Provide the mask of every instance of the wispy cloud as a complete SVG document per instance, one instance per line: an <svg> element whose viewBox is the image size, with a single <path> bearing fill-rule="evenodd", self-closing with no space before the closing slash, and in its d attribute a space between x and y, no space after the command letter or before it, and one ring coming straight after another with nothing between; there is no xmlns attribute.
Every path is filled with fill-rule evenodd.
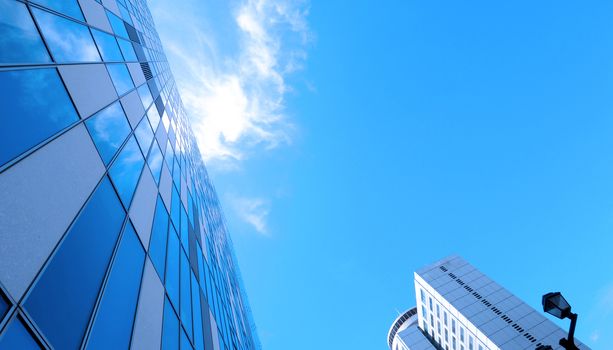
<svg viewBox="0 0 613 350"><path fill-rule="evenodd" d="M270 235L267 222L271 207L271 202L262 198L230 197L230 203L233 210L239 218L250 225L259 233L266 236Z"/></svg>
<svg viewBox="0 0 613 350"><path fill-rule="evenodd" d="M285 110L285 96L291 90L286 81L288 75L302 68L306 59L305 47L309 41L309 31L307 23L308 6L307 2L284 0L244 0L228 2L225 8L209 12L196 0L170 4L169 0L154 0L152 6L157 21L162 23L160 33L177 79L181 94L190 116L199 145L208 165L215 167L231 165L246 157L255 149L270 149L282 144L290 143L293 125ZM206 2L207 6L221 6Z"/></svg>

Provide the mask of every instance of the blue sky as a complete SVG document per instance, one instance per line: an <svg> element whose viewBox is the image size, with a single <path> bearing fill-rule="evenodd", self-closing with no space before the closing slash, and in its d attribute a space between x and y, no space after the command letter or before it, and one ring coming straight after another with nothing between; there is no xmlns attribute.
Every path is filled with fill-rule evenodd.
<svg viewBox="0 0 613 350"><path fill-rule="evenodd" d="M149 0L172 68L193 121L223 204L264 349L386 349L386 332L397 314L415 304L411 272L446 255L458 253L537 309L542 293L561 290L579 314L578 337L596 349L613 348L613 264L609 261L613 240L613 27L610 23L613 7L611 1L515 1L511 2L363 1L208 0Z"/></svg>

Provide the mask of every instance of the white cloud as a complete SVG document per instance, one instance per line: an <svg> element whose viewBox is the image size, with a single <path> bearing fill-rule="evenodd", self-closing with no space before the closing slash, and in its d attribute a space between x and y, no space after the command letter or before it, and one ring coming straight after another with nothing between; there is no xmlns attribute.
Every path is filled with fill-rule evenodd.
<svg viewBox="0 0 613 350"><path fill-rule="evenodd" d="M590 336L590 340L593 342L597 342L600 338L600 332L599 330L594 330Z"/></svg>
<svg viewBox="0 0 613 350"><path fill-rule="evenodd" d="M174 71L183 101L192 120L193 128L203 155L209 166L224 167L246 157L257 147L269 149L291 142L292 124L285 111L285 96L290 89L286 82L287 75L302 68L306 57L305 47L309 40L309 33L306 17L308 13L305 2L285 0L241 0L228 4L226 11L231 14L221 26L207 25L207 16L213 16L204 10L197 0L179 4L165 0L155 0L153 8L156 21L165 22L160 33Z"/></svg>
<svg viewBox="0 0 613 350"><path fill-rule="evenodd" d="M268 237L269 233L267 221L271 206L270 201L262 198L231 197L230 202L231 206L240 219L252 226L257 232Z"/></svg>

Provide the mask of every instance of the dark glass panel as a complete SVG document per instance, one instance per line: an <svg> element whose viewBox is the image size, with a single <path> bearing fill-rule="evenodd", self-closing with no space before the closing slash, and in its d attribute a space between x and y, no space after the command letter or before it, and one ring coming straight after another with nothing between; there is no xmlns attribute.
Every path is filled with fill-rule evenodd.
<svg viewBox="0 0 613 350"><path fill-rule="evenodd" d="M0 117L0 166L79 119L56 70L52 69L35 69L33 70L5 71L0 72L0 104L4 107Z"/></svg>
<svg viewBox="0 0 613 350"><path fill-rule="evenodd" d="M132 45L129 41L119 38L117 39L120 47L122 53L124 57L125 61L137 61L137 57L134 51L134 49Z"/></svg>
<svg viewBox="0 0 613 350"><path fill-rule="evenodd" d="M169 225L168 241L166 275L165 282L166 290L170 299L174 306L178 309L179 305L179 294L180 250L180 246L178 238L174 229Z"/></svg>
<svg viewBox="0 0 613 350"><path fill-rule="evenodd" d="M99 112L86 121L86 125L105 164L108 164L126 138L129 134L131 130L123 110L119 102L115 102L110 106Z"/></svg>
<svg viewBox="0 0 613 350"><path fill-rule="evenodd" d="M87 349L127 349L129 346L141 279L144 263L145 253L131 224L127 224L108 279L90 335Z"/></svg>
<svg viewBox="0 0 613 350"><path fill-rule="evenodd" d="M128 34L125 28L123 20L111 12L107 10L107 16L113 30L116 35L121 37L128 38Z"/></svg>
<svg viewBox="0 0 613 350"><path fill-rule="evenodd" d="M175 312L172 307L168 299L166 297L165 299L163 323L162 344L162 350L179 350L179 322Z"/></svg>
<svg viewBox="0 0 613 350"><path fill-rule="evenodd" d="M199 268L198 267L199 273L200 285L203 291L206 293L206 289L205 270L205 264L203 260L204 260L202 253L202 251L199 244L197 244L197 257Z"/></svg>
<svg viewBox="0 0 613 350"><path fill-rule="evenodd" d="M89 31L88 27L62 17L52 14L48 12L33 8L32 10L39 25L48 46L56 62L91 62L100 61L100 56Z"/></svg>
<svg viewBox="0 0 613 350"><path fill-rule="evenodd" d="M144 160L134 137L133 135L127 142L110 168L109 173L120 197L126 208L128 209L137 184L144 164Z"/></svg>
<svg viewBox="0 0 613 350"><path fill-rule="evenodd" d="M19 2L12 0L0 0L0 63L42 63L51 61L44 45L29 13L25 5Z"/></svg>
<svg viewBox="0 0 613 350"><path fill-rule="evenodd" d="M163 157L157 142L154 142L151 149L148 159L148 163L153 175L156 182L158 185L160 178L163 161Z"/></svg>
<svg viewBox="0 0 613 350"><path fill-rule="evenodd" d="M181 290L180 297L180 314L182 322L191 340L192 330L192 321L191 298L191 287L190 283L191 279L191 271L188 259L183 249L181 249L181 265L180 286Z"/></svg>
<svg viewBox="0 0 613 350"><path fill-rule="evenodd" d="M42 349L42 348L32 333L28 328L20 316L17 316L12 319L1 336L0 337L0 349L37 350Z"/></svg>
<svg viewBox="0 0 613 350"><path fill-rule="evenodd" d="M149 254L154 266L162 280L164 279L165 270L166 252L168 229L168 222L169 218L161 197L158 196L157 201L153 224L149 249Z"/></svg>
<svg viewBox="0 0 613 350"><path fill-rule="evenodd" d="M77 0L36 0L32 2L34 2L42 5L56 11L69 16L83 21L84 19L80 8L78 4Z"/></svg>
<svg viewBox="0 0 613 350"><path fill-rule="evenodd" d="M125 64L108 64L107 67L114 85L119 96L121 96L134 88L133 82L129 72Z"/></svg>
<svg viewBox="0 0 613 350"><path fill-rule="evenodd" d="M92 28L92 33L101 55L104 61L123 61L122 55L116 40L114 36L109 34Z"/></svg>
<svg viewBox="0 0 613 350"><path fill-rule="evenodd" d="M53 347L57 349L75 349L79 347L90 317L120 230L125 214L117 197L109 181L105 178L70 230L27 299L25 307L31 317L46 336Z"/></svg>

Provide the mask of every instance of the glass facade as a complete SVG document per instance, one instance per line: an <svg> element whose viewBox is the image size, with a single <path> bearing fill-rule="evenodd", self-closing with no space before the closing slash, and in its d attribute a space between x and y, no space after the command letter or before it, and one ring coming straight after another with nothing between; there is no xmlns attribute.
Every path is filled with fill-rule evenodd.
<svg viewBox="0 0 613 350"><path fill-rule="evenodd" d="M0 0L0 100L2 107L0 135L0 349L150 349L255 350L260 348L217 196L209 178L145 0Z"/></svg>

